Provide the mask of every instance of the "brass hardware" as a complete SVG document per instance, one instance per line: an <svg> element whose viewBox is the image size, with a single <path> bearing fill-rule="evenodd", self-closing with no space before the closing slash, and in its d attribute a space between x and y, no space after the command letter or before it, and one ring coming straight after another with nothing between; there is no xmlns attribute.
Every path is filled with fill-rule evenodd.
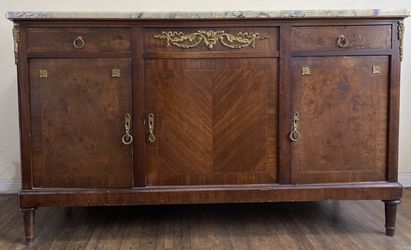
<svg viewBox="0 0 411 250"><path fill-rule="evenodd" d="M120 78L121 73L120 69L112 69L112 77L115 78L113 77Z"/></svg>
<svg viewBox="0 0 411 250"><path fill-rule="evenodd" d="M149 142L153 143L155 140L156 139L154 133L154 115L153 113L149 113L148 116L149 135L150 136L148 138Z"/></svg>
<svg viewBox="0 0 411 250"><path fill-rule="evenodd" d="M125 133L122 138L122 140L123 144L128 145L132 143L133 139L132 135L130 134L131 126L131 115L128 113L127 113L124 118Z"/></svg>
<svg viewBox="0 0 411 250"><path fill-rule="evenodd" d="M340 35L337 39L337 46L341 48L344 48L348 46L348 40L344 35Z"/></svg>
<svg viewBox="0 0 411 250"><path fill-rule="evenodd" d="M404 35L405 27L403 22L399 22L398 25L398 31L399 47L399 51L400 61L402 61L403 57L403 45Z"/></svg>
<svg viewBox="0 0 411 250"><path fill-rule="evenodd" d="M301 137L301 135L299 131L298 130L299 114L298 112L294 112L293 116L292 131L290 132L289 137L291 141L296 141L300 139Z"/></svg>
<svg viewBox="0 0 411 250"><path fill-rule="evenodd" d="M310 75L311 74L310 69L310 67L304 66L302 68L302 75Z"/></svg>
<svg viewBox="0 0 411 250"><path fill-rule="evenodd" d="M372 66L372 73L375 74L380 74L381 72L381 67L379 66L374 66L376 65Z"/></svg>
<svg viewBox="0 0 411 250"><path fill-rule="evenodd" d="M233 49L237 49L249 47L255 48L256 40L262 40L270 37L266 34L253 33L245 32L238 32L237 34L233 34L225 33L225 31L221 30L214 31L212 30L207 31L203 30L198 30L197 32L186 34L184 32L172 31L164 31L160 34L153 34L154 38L161 39L166 39L167 45L165 46L169 47L173 45L177 47L187 49L197 47L202 41L210 50L214 48L218 41L224 46Z"/></svg>
<svg viewBox="0 0 411 250"><path fill-rule="evenodd" d="M48 76L48 71L46 70L39 70L39 74L40 78L47 78Z"/></svg>
<svg viewBox="0 0 411 250"><path fill-rule="evenodd" d="M78 36L73 42L73 46L78 49L80 49L84 47L85 43L85 42L81 36Z"/></svg>
<svg viewBox="0 0 411 250"><path fill-rule="evenodd" d="M16 66L18 64L19 56L19 51L20 33L20 28L19 24L14 23L12 31L13 35L14 45L14 52L15 62Z"/></svg>

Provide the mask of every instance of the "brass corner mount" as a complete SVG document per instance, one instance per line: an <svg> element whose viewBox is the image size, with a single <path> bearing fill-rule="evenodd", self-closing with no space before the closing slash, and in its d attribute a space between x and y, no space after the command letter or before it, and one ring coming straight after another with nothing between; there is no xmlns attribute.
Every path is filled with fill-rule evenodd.
<svg viewBox="0 0 411 250"><path fill-rule="evenodd" d="M403 45L404 35L405 27L403 22L399 22L398 25L398 31L399 47L399 51L400 61L402 61L403 57Z"/></svg>
<svg viewBox="0 0 411 250"><path fill-rule="evenodd" d="M14 52L15 62L16 66L18 64L19 50L20 32L20 28L19 24L15 23L14 22L12 32L13 32L14 48Z"/></svg>

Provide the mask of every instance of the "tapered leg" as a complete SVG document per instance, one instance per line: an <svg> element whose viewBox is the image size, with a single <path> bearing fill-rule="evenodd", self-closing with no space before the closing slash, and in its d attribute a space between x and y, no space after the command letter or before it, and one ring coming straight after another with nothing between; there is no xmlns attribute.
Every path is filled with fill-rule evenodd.
<svg viewBox="0 0 411 250"><path fill-rule="evenodd" d="M24 208L20 209L23 214L23 218L24 226L25 237L27 244L29 244L33 241L34 237L34 229L35 213L35 209L37 208Z"/></svg>
<svg viewBox="0 0 411 250"><path fill-rule="evenodd" d="M397 209L397 205L400 204L400 200L399 199L397 200L386 200L382 201L385 203L385 219L386 235L390 236L394 236L395 232L395 226Z"/></svg>

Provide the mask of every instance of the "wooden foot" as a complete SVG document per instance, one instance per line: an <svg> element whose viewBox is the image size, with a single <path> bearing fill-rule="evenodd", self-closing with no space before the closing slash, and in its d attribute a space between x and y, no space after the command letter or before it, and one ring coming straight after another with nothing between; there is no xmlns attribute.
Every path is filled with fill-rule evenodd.
<svg viewBox="0 0 411 250"><path fill-rule="evenodd" d="M397 205L400 204L400 200L399 199L397 200L386 200L382 201L385 203L385 219L386 235L390 236L394 236L395 232L395 225L396 219Z"/></svg>
<svg viewBox="0 0 411 250"><path fill-rule="evenodd" d="M29 244L33 241L34 237L34 227L35 213L35 209L37 208L23 208L19 210L23 213L24 230L25 234L26 243Z"/></svg>

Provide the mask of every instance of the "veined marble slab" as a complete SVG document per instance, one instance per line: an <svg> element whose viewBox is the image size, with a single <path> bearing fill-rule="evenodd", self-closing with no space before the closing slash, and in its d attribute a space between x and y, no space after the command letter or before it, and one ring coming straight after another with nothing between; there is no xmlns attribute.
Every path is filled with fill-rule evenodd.
<svg viewBox="0 0 411 250"><path fill-rule="evenodd" d="M22 19L208 19L227 18L229 19L244 18L307 18L324 17L328 18L335 17L405 17L411 15L410 10L406 9L345 9L343 10L282 10L260 11L198 11L176 12L153 12L149 11L137 12L76 12L54 11L11 11L6 13L6 18L11 20Z"/></svg>

